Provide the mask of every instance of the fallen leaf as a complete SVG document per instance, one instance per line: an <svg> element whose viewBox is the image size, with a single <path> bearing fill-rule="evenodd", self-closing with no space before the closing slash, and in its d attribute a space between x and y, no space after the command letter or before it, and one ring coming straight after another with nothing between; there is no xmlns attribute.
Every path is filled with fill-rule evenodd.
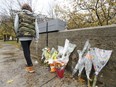
<svg viewBox="0 0 116 87"><path fill-rule="evenodd" d="M12 80L8 80L7 83L10 84L14 81Z"/></svg>

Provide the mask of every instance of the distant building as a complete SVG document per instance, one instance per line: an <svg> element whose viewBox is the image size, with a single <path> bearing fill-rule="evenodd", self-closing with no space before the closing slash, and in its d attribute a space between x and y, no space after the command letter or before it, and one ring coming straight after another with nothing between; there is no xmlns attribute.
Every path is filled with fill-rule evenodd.
<svg viewBox="0 0 116 87"><path fill-rule="evenodd" d="M41 14L35 14L37 18L38 26L40 30L40 33L50 32L55 31L65 30L66 26L66 22L63 21L59 19L50 18L45 15ZM20 11L13 10L13 13L15 14ZM48 30L48 31L45 30L49 29Z"/></svg>

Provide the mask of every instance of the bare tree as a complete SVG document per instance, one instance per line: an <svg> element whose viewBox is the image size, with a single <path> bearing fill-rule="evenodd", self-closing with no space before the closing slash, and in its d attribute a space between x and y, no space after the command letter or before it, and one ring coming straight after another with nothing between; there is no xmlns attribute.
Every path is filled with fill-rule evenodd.
<svg viewBox="0 0 116 87"><path fill-rule="evenodd" d="M0 23L2 24L0 24L1 30L0 29L1 33L2 34L6 37L11 36L15 36L14 31L13 27L14 29L13 25L15 13L16 12L20 10L21 10L22 1L21 3L19 0L15 1L17 0L5 0L1 2L4 4L3 5L0 10L1 18L0 22L1 21ZM29 1L26 3L30 3L31 5L31 0L27 0Z"/></svg>
<svg viewBox="0 0 116 87"><path fill-rule="evenodd" d="M115 10L115 3L116 1L114 0L74 0L74 5L76 9L78 8L79 9L87 11L89 14L90 12L90 15L91 19L95 20L93 21L96 22L96 17L97 19L98 21L98 25L102 25L100 26L104 25L108 25L110 23L108 22L114 19L112 18L115 18L116 11ZM93 14L95 16L97 16L93 18Z"/></svg>

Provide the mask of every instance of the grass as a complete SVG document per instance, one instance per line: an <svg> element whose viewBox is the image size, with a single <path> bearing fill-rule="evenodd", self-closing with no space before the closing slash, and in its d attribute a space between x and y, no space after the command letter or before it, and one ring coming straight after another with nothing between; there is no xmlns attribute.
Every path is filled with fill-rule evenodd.
<svg viewBox="0 0 116 87"><path fill-rule="evenodd" d="M17 43L17 41L5 41L5 42L2 40L0 40L0 42L4 43L5 44L9 44L13 45L18 48L20 48L20 43ZM0 46L1 48L1 44Z"/></svg>
<svg viewBox="0 0 116 87"><path fill-rule="evenodd" d="M2 48L2 45L0 43L0 48ZM3 41L1 40L0 40L1 43Z"/></svg>
<svg viewBox="0 0 116 87"><path fill-rule="evenodd" d="M2 48L1 44L0 47L1 48Z"/></svg>

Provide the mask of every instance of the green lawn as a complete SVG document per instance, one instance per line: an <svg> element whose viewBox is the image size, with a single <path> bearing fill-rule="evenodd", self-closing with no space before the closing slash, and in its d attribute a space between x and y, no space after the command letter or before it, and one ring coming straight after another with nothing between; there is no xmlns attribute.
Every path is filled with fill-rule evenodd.
<svg viewBox="0 0 116 87"><path fill-rule="evenodd" d="M1 48L2 48L1 44L0 47Z"/></svg>
<svg viewBox="0 0 116 87"><path fill-rule="evenodd" d="M2 40L0 40L0 42L7 44L10 44L15 46L19 48L20 47L20 43L17 43L17 41L5 41L5 42ZM0 47L1 47L1 46L0 45Z"/></svg>

